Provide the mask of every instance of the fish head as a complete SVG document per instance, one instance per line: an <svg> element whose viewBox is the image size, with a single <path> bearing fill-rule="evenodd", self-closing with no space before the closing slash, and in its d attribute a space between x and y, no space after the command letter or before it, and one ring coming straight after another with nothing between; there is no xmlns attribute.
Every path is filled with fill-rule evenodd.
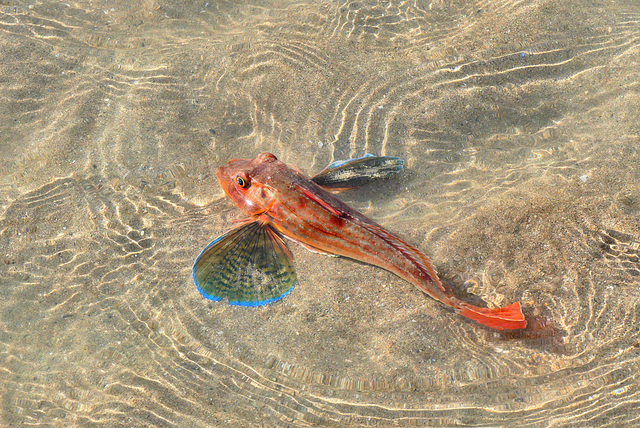
<svg viewBox="0 0 640 428"><path fill-rule="evenodd" d="M267 212L274 204L278 193L273 184L273 177L284 163L280 162L272 153L261 153L253 159L235 159L218 168L217 177L225 193L244 213L250 216L255 216Z"/></svg>

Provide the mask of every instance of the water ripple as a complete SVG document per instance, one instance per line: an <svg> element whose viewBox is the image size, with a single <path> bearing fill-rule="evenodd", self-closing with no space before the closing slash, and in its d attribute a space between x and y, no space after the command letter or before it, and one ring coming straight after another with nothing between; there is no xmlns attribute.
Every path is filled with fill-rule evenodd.
<svg viewBox="0 0 640 428"><path fill-rule="evenodd" d="M217 2L146 2L133 9L112 2L3 5L0 10L0 151L0 323L0 381L3 391L1 418L3 424L169 426L443 426L631 426L638 418L640 244L638 182L638 66L640 15L635 4L598 5L531 1L467 1ZM482 329L447 310L388 272L346 260L322 257L292 245L300 283L282 303L250 309L205 301L191 283L190 266L200 250L241 216L216 184L215 167L231 158L250 157L267 150L313 174L333 160L370 153L403 156L408 168L396 180L343 195L344 199L418 246L434 260L442 277L459 290L498 306L520 299L539 333L524 338Z"/></svg>

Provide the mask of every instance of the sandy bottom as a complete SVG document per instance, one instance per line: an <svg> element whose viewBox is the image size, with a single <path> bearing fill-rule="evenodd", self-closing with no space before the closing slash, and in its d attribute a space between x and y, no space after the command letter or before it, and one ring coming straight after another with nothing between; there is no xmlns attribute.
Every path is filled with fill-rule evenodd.
<svg viewBox="0 0 640 428"><path fill-rule="evenodd" d="M276 2L147 2L132 10L128 2L0 3L0 365L0 423L9 426L405 426L632 426L640 419L637 373L640 368L640 88L640 8L636 1L558 3L554 1ZM500 334L465 320L391 273L346 259L325 257L291 243L299 283L284 300L255 309L204 300L191 281L191 265L201 249L243 217L218 187L214 168L232 158L250 158L266 150L312 174L333 161L373 153L405 158L406 170L393 180L342 194L343 200L426 252L445 280L494 306L520 301L535 328L524 335Z"/></svg>

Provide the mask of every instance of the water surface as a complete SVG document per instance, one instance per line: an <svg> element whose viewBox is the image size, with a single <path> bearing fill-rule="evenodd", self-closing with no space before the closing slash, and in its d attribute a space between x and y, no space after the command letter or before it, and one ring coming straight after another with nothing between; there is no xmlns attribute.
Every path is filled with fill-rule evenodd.
<svg viewBox="0 0 640 428"><path fill-rule="evenodd" d="M640 419L640 297L640 108L640 7L636 1L503 1L201 2L143 1L132 8L129 2L26 2L3 0L0 5L0 422L5 425L196 426L632 426ZM191 281L191 265L201 249L243 215L221 193L214 168L232 158L250 158L266 150L312 174L333 161L370 153L404 157L407 168L396 180L343 195L347 202L425 251L445 279L497 306L520 300L529 316L544 321L554 334L524 339L495 333L463 319L388 272L344 259L324 257L292 244L300 284L284 300L259 308L232 307L203 299Z"/></svg>

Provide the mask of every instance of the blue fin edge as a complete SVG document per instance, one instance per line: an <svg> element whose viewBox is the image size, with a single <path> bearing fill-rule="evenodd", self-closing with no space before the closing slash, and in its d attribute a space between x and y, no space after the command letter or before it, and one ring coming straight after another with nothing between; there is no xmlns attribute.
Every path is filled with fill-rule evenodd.
<svg viewBox="0 0 640 428"><path fill-rule="evenodd" d="M192 270L192 278L195 285L200 294L207 299L213 301L221 301L223 297L217 298L204 293L197 281L195 275L196 262L205 251L211 246L220 240L224 235L224 234L217 238L209 244L201 251L193 265ZM297 284L297 282L290 289L283 294L279 296L273 298L260 301L250 302L235 302L229 301L229 305L237 306L252 307L262 306L279 300L283 298L289 294Z"/></svg>
<svg viewBox="0 0 640 428"><path fill-rule="evenodd" d="M350 162L370 157L374 157L375 155L368 153L363 156L358 158L343 160L338 160L333 162L324 169L328 169L337 168L342 166Z"/></svg>

